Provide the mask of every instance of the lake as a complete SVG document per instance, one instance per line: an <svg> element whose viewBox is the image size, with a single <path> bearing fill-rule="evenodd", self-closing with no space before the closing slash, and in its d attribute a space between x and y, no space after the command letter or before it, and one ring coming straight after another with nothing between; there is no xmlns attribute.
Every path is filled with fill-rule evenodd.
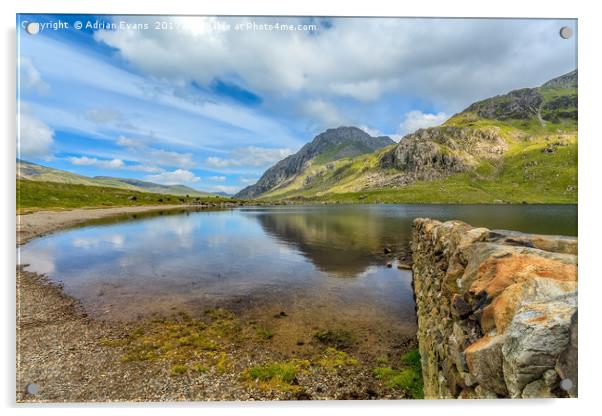
<svg viewBox="0 0 602 416"><path fill-rule="evenodd" d="M577 207L573 205L331 205L314 206L245 207L231 210L173 211L103 220L38 238L21 247L19 264L28 264L27 270L46 274L52 281L61 283L66 293L80 300L89 316L105 320L135 320L158 315L165 316L181 312L197 317L209 308L222 307L234 311L244 318L278 327L282 343L290 349L317 329L332 328L351 328L366 345L389 347L414 334L416 324L410 272L396 268L398 260L406 255L412 220L417 217L463 220L474 226L547 234L577 235ZM385 248L391 248L392 254L385 254Z"/></svg>

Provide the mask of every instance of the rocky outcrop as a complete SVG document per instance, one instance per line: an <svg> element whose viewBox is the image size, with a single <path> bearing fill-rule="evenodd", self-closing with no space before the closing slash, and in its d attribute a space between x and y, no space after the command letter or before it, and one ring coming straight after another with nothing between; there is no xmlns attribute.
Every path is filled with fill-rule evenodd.
<svg viewBox="0 0 602 416"><path fill-rule="evenodd" d="M317 157L323 155L329 160L334 160L369 153L386 146L396 143L387 136L373 137L357 127L340 127L333 129L329 129L315 137L312 142L306 144L296 153L280 161L265 172L256 184L245 188L235 195L238 198L253 198L281 185L304 170L308 162Z"/></svg>
<svg viewBox="0 0 602 416"><path fill-rule="evenodd" d="M546 83L542 84L542 88L578 88L578 70L576 69L561 76L555 78L546 82Z"/></svg>
<svg viewBox="0 0 602 416"><path fill-rule="evenodd" d="M417 308L419 346L422 358L425 398L481 398L504 397L519 398L548 397L577 397L577 239L570 237L535 235L473 227L460 221L442 222L419 218L414 221L412 234L413 282Z"/></svg>
<svg viewBox="0 0 602 416"><path fill-rule="evenodd" d="M523 89L515 90L505 95L495 97L474 103L465 110L465 112L473 112L484 118L501 120L514 119L529 119L537 116L539 108L543 101L543 97L536 88L525 88Z"/></svg>
<svg viewBox="0 0 602 416"><path fill-rule="evenodd" d="M501 136L497 128L478 129L449 126L443 126L418 130L412 134L405 136L395 148L385 153L380 160L380 167L384 169L395 169L401 171L406 179L405 184L420 180L432 180L448 176L455 173L467 171L478 166L482 160L495 160L500 158L507 149L507 143Z"/></svg>
<svg viewBox="0 0 602 416"><path fill-rule="evenodd" d="M577 119L577 70L568 73L548 81L538 88L525 88L511 91L507 94L501 95L476 102L465 109L462 113L474 113L480 117L488 119L505 120L513 119L520 120L535 119L541 115L543 119L554 122L558 122L563 118ZM548 94L547 100L545 91L550 91L550 89L561 90L575 89L574 93L565 95Z"/></svg>

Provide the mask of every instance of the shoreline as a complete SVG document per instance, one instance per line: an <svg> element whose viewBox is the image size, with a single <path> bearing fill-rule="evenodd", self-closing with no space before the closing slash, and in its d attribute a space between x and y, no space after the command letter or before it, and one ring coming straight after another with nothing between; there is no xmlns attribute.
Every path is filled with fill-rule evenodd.
<svg viewBox="0 0 602 416"><path fill-rule="evenodd" d="M136 322L104 321L89 317L79 301L66 294L60 284L52 282L45 276L24 270L17 264L17 342L16 401L20 403L43 402L113 402L146 401L169 402L173 401L250 400L407 399L409 393L387 386L375 376L375 358L357 346L345 347L326 345L306 334L305 345L293 353L283 350L278 343L279 332L267 336L256 322L219 308L206 317L192 319L183 315L155 318L148 317ZM174 205L96 209L78 209L70 211L40 211L16 216L19 227L16 244L21 245L37 237L94 220L163 210L204 208L199 206ZM218 335L215 344L210 349L199 351L177 347L158 357L127 359L134 354L139 354L139 340L153 339L164 343L175 327L186 333L197 326L205 327L208 334L227 332L226 336ZM294 369L296 376L288 381L263 380L259 377L249 377L250 371L273 365ZM388 349L391 362L399 361L399 357L416 346L414 337L403 337L397 347ZM37 383L40 391L34 395L26 393L28 383ZM235 333L228 333L230 326L236 327ZM178 353L177 360L172 359L174 351Z"/></svg>
<svg viewBox="0 0 602 416"><path fill-rule="evenodd" d="M78 208L64 211L42 210L31 213L16 215L17 235L17 246L24 244L35 238L63 229L73 227L89 221L114 217L126 214L131 214L146 213L155 211L183 209L215 208L201 205L174 205L155 205L114 207L106 208ZM220 204L217 208L222 207L226 208L231 206L224 204Z"/></svg>

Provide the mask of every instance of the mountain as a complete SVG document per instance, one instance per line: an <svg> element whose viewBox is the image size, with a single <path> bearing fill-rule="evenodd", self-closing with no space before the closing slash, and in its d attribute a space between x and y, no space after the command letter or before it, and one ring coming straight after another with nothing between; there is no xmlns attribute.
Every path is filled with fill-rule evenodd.
<svg viewBox="0 0 602 416"><path fill-rule="evenodd" d="M17 159L17 178L41 182L48 182L85 185L90 186L104 186L143 192L174 195L205 196L216 195L210 193L198 191L192 188L182 185L163 185L140 180L105 176L88 177L57 169L56 169Z"/></svg>
<svg viewBox="0 0 602 416"><path fill-rule="evenodd" d="M324 165L333 161L369 153L395 143L388 137L373 137L357 127L341 127L333 129L329 129L315 137L311 142L303 146L298 152L283 159L264 173L257 183L245 188L234 196L240 198L253 198L279 187L285 187L309 167L313 165Z"/></svg>
<svg viewBox="0 0 602 416"><path fill-rule="evenodd" d="M402 138L398 144L387 146L388 141L371 152L323 161L318 157L300 157L307 145L299 153L281 161L267 171L257 184L242 191L240 196L274 200L286 199L349 202L495 203L503 202L556 203L577 203L577 121L578 115L577 70L545 82L540 87L520 89L473 103L438 127L420 129Z"/></svg>

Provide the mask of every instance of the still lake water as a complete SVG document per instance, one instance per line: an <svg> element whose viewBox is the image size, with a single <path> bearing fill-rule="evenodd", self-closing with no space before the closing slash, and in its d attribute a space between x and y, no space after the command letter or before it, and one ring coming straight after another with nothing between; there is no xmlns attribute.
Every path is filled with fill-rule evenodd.
<svg viewBox="0 0 602 416"><path fill-rule="evenodd" d="M267 319L284 310L288 316L286 325L293 339L316 328L341 327L358 329L367 342L371 337L392 338L415 332L415 315L410 272L396 269L396 255L407 248L412 220L417 217L463 220L472 225L537 233L577 235L577 207L573 205L360 205L327 206L246 207L232 210L164 212L160 214L131 216L101 221L38 238L20 248L20 264L29 264L27 270L47 274L51 280L63 283L65 292L80 300L90 316L110 320L132 320L156 314L167 315L179 312L198 315L208 308L225 307L254 319ZM393 255L384 255L384 247L393 248ZM386 268L387 262L393 262L393 268Z"/></svg>

